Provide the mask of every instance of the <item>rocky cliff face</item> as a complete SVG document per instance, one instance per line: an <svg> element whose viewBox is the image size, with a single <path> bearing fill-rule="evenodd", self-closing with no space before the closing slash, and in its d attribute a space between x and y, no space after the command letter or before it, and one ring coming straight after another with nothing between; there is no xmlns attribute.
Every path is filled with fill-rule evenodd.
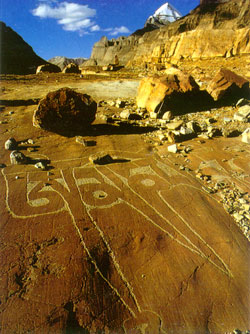
<svg viewBox="0 0 250 334"><path fill-rule="evenodd" d="M99 42L94 45L91 58L96 60L97 64L102 65L112 62L115 55L117 55L121 65L140 66L146 67L151 64L158 64L164 67L168 62L175 63L182 59L201 59L215 57L228 57L250 53L250 47L249 43L250 37L250 0L232 0L226 2L221 0L218 2L205 1L188 15L164 27L147 32L141 30L126 38L122 37L110 41L104 36Z"/></svg>
<svg viewBox="0 0 250 334"><path fill-rule="evenodd" d="M21 36L14 31L3 22L0 22L0 48L1 52L0 65L0 74L31 74L36 72L36 68L40 65L46 64L47 62L35 54L31 46L30 46L23 40Z"/></svg>

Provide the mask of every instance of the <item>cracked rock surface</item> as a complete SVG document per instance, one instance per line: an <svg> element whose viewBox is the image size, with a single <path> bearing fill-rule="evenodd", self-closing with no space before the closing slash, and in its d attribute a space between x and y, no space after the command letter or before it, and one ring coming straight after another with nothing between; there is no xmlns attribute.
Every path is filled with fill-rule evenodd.
<svg viewBox="0 0 250 334"><path fill-rule="evenodd" d="M249 218L250 146L241 141L241 136L223 136L222 129L228 125L242 133L249 124L233 118L240 107L235 105L175 116L166 119L152 118L146 110L136 108L135 98L125 96L103 99L103 90L99 98L96 119L88 131L65 136L32 126L32 116L36 106L22 102L47 95L47 87L65 85L66 76L59 76L55 85L55 74L50 75L46 84L35 77L29 77L36 95L32 97L25 80L3 80L6 92L0 115L0 197L1 262L0 307L1 332L5 334L16 333L54 333L58 334L93 333L127 334L134 333L158 334L169 333L246 333L249 328ZM16 138L19 150L33 162L46 162L46 169L34 168L34 163L11 165L8 151L3 148L8 138ZM124 119L120 115L123 110L129 110L129 115L139 115L140 119L135 117ZM24 92L17 104L16 90ZM98 159L104 158L104 163L92 163ZM170 145L176 145L176 150L169 152ZM72 86L79 83L75 77ZM98 98L98 88L94 94Z"/></svg>

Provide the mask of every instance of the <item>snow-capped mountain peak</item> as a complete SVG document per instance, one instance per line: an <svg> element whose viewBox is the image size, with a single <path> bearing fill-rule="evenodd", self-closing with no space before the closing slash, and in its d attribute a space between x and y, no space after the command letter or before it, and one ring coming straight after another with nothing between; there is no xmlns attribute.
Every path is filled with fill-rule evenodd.
<svg viewBox="0 0 250 334"><path fill-rule="evenodd" d="M168 2L164 4L161 7L156 10L154 14L149 17L146 22L145 26L149 24L154 25L164 25L173 22L182 17L181 13L176 9L169 3Z"/></svg>

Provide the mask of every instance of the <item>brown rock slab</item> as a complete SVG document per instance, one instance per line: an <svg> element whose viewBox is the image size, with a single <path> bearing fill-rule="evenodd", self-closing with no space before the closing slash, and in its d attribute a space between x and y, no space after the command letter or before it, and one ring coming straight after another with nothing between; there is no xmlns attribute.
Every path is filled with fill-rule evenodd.
<svg viewBox="0 0 250 334"><path fill-rule="evenodd" d="M14 137L26 142L25 138L33 138L38 152L31 152L29 156L34 161L47 158L53 167L47 171L34 168L34 164L10 165L9 152L2 149L1 162L6 165L0 172L0 277L0 321L2 334L19 333L58 333L152 334L179 333L185 334L206 333L220 334L231 333L238 327L245 333L249 326L249 247L249 242L229 214L225 211L218 195L206 192L202 180L196 178L194 171L201 165L202 174L214 177L226 176L229 182L241 186L244 191L249 191L249 161L250 147L239 138L216 138L200 144L196 139L185 143L193 149L187 152L190 162L185 164L180 152L186 147L180 145L180 150L175 154L168 153L164 144L156 153L140 134L98 132L98 123L92 136L84 135L84 140L97 140L97 146L85 147L77 143L74 137L67 137L52 133L47 133L30 125L34 106L21 106L11 107L15 111L8 125L8 130L0 139L2 148L6 139ZM113 162L106 164L90 164L89 156L111 155ZM2 121L10 109L6 107L0 116ZM180 165L189 166L191 170L179 169ZM160 149L166 158L160 158Z"/></svg>
<svg viewBox="0 0 250 334"><path fill-rule="evenodd" d="M173 111L176 113L186 113L190 108L195 109L199 103L202 95L207 95L202 92L200 92L199 87L192 76L184 73L180 70L175 68L166 69L166 74L162 76L147 77L141 80L138 90L137 99L137 106L140 108L146 108L150 112L155 112L163 115L167 110ZM203 99L203 103L204 105L207 101Z"/></svg>
<svg viewBox="0 0 250 334"><path fill-rule="evenodd" d="M225 68L221 68L217 73L214 78L209 84L207 88L208 93L212 96L215 101L223 99L234 99L236 102L240 98L245 97L249 98L250 94L249 85L249 81L233 72Z"/></svg>
<svg viewBox="0 0 250 334"><path fill-rule="evenodd" d="M48 93L46 97L40 101L38 107L33 116L33 126L60 133L63 132L76 131L80 128L83 128L90 125L94 120L97 107L96 103L89 95L78 93L69 88L62 88L58 90Z"/></svg>

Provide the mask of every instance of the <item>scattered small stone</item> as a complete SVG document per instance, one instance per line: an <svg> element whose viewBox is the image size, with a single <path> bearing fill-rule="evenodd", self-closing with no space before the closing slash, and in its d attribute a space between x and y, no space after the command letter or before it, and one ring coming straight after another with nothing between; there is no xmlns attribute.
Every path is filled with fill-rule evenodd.
<svg viewBox="0 0 250 334"><path fill-rule="evenodd" d="M172 122L167 124L167 128L170 130L176 130L182 126L183 122L181 119L180 121Z"/></svg>
<svg viewBox="0 0 250 334"><path fill-rule="evenodd" d="M129 110L125 110L120 113L120 117L123 119L129 119L129 118L131 114Z"/></svg>
<svg viewBox="0 0 250 334"><path fill-rule="evenodd" d="M114 101L107 101L107 104L112 107L116 105L116 102Z"/></svg>
<svg viewBox="0 0 250 334"><path fill-rule="evenodd" d="M26 164L28 162L28 158L21 152L16 150L14 151L12 151L10 155L10 160L11 164Z"/></svg>
<svg viewBox="0 0 250 334"><path fill-rule="evenodd" d="M234 114L234 120L236 120L242 122L248 122L248 121L250 117L250 105L245 105L239 108L237 113Z"/></svg>
<svg viewBox="0 0 250 334"><path fill-rule="evenodd" d="M15 178L16 180L20 178L19 176L15 176Z"/></svg>
<svg viewBox="0 0 250 334"><path fill-rule="evenodd" d="M14 114L14 111L10 111L9 114L10 115Z"/></svg>
<svg viewBox="0 0 250 334"><path fill-rule="evenodd" d="M173 153L177 153L178 151L177 145L175 144L168 146L168 152Z"/></svg>
<svg viewBox="0 0 250 334"><path fill-rule="evenodd" d="M169 111L165 112L162 116L162 120L165 120L170 121L172 117L172 115L171 111Z"/></svg>
<svg viewBox="0 0 250 334"><path fill-rule="evenodd" d="M15 139L13 138L9 138L5 143L5 149L8 150L14 150L16 149L18 145Z"/></svg>
<svg viewBox="0 0 250 334"><path fill-rule="evenodd" d="M150 112L150 118L153 119L157 119L157 112L156 114L153 110L153 112Z"/></svg>
<svg viewBox="0 0 250 334"><path fill-rule="evenodd" d="M116 105L114 105L118 108L123 108L125 106L125 102L120 100L119 98L117 101L116 99Z"/></svg>
<svg viewBox="0 0 250 334"><path fill-rule="evenodd" d="M242 142L249 144L250 144L250 128L247 128L242 134Z"/></svg>
<svg viewBox="0 0 250 334"><path fill-rule="evenodd" d="M193 130L189 129L191 128L184 127L182 126L180 130L180 134L184 135L185 136L192 135L194 133Z"/></svg>
<svg viewBox="0 0 250 334"><path fill-rule="evenodd" d="M242 334L242 331L238 329L235 329L233 332L233 334Z"/></svg>
<svg viewBox="0 0 250 334"><path fill-rule="evenodd" d="M80 144L81 144L86 147L89 146L95 146L93 144L91 145L89 144L94 142L92 141L88 141L81 137L76 137L76 142Z"/></svg>
<svg viewBox="0 0 250 334"><path fill-rule="evenodd" d="M47 167L44 163L40 161L40 162L37 163L33 166L38 169L46 170L46 166Z"/></svg>
<svg viewBox="0 0 250 334"><path fill-rule="evenodd" d="M27 142L28 144L33 145L34 144L34 140L32 139L28 139Z"/></svg>
<svg viewBox="0 0 250 334"><path fill-rule="evenodd" d="M232 122L232 119L228 117L224 117L223 119L224 123L228 123Z"/></svg>

